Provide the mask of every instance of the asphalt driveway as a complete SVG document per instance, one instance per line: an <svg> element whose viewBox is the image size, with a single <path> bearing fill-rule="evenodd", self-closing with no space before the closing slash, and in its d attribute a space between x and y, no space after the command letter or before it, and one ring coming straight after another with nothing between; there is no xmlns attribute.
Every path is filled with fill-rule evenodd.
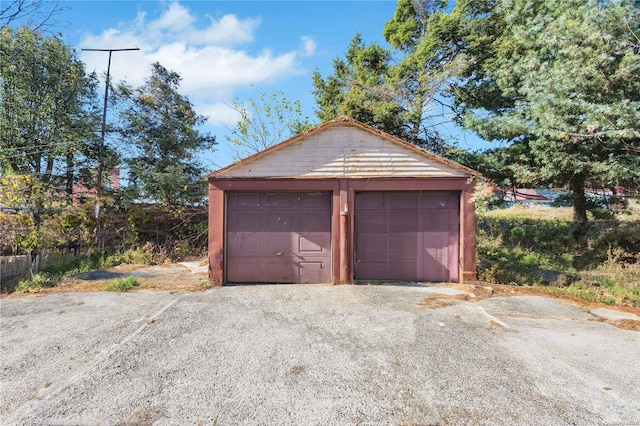
<svg viewBox="0 0 640 426"><path fill-rule="evenodd" d="M287 285L283 286L229 286L194 293L146 290L122 294L71 292L0 300L0 423L7 425L44 424L120 425L129 424L182 425L228 424L303 425L410 424L559 425L640 425L640 332L620 329L595 320L590 312L554 299L535 296L493 297L474 303L452 298L441 304L424 303L441 290L428 287Z"/></svg>

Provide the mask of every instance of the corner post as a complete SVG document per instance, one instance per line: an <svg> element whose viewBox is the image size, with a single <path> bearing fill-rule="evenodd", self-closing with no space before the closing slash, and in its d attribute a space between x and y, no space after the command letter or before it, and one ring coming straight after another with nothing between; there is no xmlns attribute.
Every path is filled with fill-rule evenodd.
<svg viewBox="0 0 640 426"><path fill-rule="evenodd" d="M473 194L475 186L475 181L469 181L462 192L461 202L461 211L462 227L461 240L463 241L461 257L461 273L459 279L460 282L471 282L477 279L476 271L477 265L476 242L476 224L475 205L473 201Z"/></svg>
<svg viewBox="0 0 640 426"><path fill-rule="evenodd" d="M224 237L226 226L224 218L224 200L225 198L224 191L214 187L209 180L209 216L208 220L209 226L208 254L209 260L209 280L210 284L219 286L224 284L224 269L225 265L224 252Z"/></svg>
<svg viewBox="0 0 640 426"><path fill-rule="evenodd" d="M348 226L349 220L348 204L345 203L343 208L340 213L340 265L339 284L344 284L349 282L349 251L348 242L349 236L348 232L349 228Z"/></svg>

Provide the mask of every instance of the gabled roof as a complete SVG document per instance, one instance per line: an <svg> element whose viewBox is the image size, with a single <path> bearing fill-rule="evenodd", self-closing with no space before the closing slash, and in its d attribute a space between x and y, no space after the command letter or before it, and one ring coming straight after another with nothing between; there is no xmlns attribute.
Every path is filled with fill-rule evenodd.
<svg viewBox="0 0 640 426"><path fill-rule="evenodd" d="M214 172L208 175L208 178L279 178L376 177L452 177L479 176L478 172L444 158L356 120L341 116L310 130Z"/></svg>

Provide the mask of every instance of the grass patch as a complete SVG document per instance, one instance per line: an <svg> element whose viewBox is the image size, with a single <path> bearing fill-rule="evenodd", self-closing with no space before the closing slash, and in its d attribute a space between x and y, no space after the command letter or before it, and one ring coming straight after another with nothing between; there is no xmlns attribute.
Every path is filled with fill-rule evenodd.
<svg viewBox="0 0 640 426"><path fill-rule="evenodd" d="M542 291L551 294L568 297L579 300L615 306L619 306L640 307L640 294L632 289L628 289L621 287L609 287L595 286L591 283L578 282L567 287L540 286Z"/></svg>
<svg viewBox="0 0 640 426"><path fill-rule="evenodd" d="M481 280L491 283L540 286L546 292L599 303L640 307L640 212L635 208L613 218L594 220L585 226L573 223L568 209L543 206L526 207L517 206L510 208L478 213L477 243L479 262L478 275Z"/></svg>
<svg viewBox="0 0 640 426"><path fill-rule="evenodd" d="M554 220L571 221L573 216L573 211L572 207L553 207L543 204L521 205L517 204L508 208L497 208L490 210L481 213L483 217L489 217L501 219L522 218L535 219Z"/></svg>
<svg viewBox="0 0 640 426"><path fill-rule="evenodd" d="M140 284L136 277L131 276L124 278L119 278L112 281L106 286L104 288L105 291L118 292L125 292L135 287L138 287Z"/></svg>

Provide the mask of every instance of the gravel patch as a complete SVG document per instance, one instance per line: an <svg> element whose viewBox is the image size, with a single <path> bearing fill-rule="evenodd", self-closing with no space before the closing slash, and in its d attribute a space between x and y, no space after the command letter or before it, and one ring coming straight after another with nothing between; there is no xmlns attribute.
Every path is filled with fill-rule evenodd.
<svg viewBox="0 0 640 426"><path fill-rule="evenodd" d="M487 299L474 303L462 301L434 310L421 304L434 293L427 287L296 285L250 285L213 288L202 292L141 291L130 293L68 293L0 300L1 327L0 414L3 424L143 424L166 425L189 424L380 424L591 425L640 423L640 371L635 367L640 349L640 334L591 320L591 315L558 300L532 296Z"/></svg>

